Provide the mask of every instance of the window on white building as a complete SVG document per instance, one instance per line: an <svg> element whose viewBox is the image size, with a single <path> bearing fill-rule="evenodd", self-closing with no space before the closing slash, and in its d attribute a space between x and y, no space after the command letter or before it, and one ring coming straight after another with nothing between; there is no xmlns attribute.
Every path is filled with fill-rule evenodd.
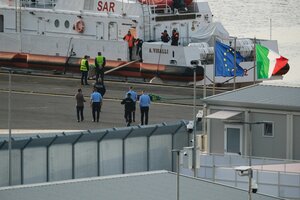
<svg viewBox="0 0 300 200"><path fill-rule="evenodd" d="M274 123L272 122L265 122L263 125L263 136L268 137L274 137Z"/></svg>

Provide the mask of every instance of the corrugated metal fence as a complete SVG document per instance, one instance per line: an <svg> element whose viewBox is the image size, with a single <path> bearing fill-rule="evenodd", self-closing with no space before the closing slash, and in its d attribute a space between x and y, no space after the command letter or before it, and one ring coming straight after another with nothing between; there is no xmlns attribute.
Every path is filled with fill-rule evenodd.
<svg viewBox="0 0 300 200"><path fill-rule="evenodd" d="M181 149L189 144L188 134L186 130L186 123L182 120L181 122L143 126L138 126L123 128L117 128L79 132L51 134L40 134L30 137L18 138L13 138L12 147L12 185L35 183L87 177L156 170L165 170L174 171L176 158L170 151L175 148ZM6 139L0 141L0 186L6 186L9 184L8 169L8 144Z"/></svg>

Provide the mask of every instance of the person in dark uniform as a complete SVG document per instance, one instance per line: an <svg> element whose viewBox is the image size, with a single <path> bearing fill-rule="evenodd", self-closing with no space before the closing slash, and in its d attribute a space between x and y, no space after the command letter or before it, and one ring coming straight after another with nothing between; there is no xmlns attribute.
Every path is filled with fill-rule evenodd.
<svg viewBox="0 0 300 200"><path fill-rule="evenodd" d="M92 109L93 122L99 122L100 110L102 101L102 97L100 93L99 93L95 87L94 86L93 93L91 95L90 102Z"/></svg>
<svg viewBox="0 0 300 200"><path fill-rule="evenodd" d="M104 68L106 64L106 60L104 56L102 56L101 52L98 52L98 54L95 59L95 66L96 78L96 82L99 82L99 75L101 78L101 82L103 85L104 81Z"/></svg>
<svg viewBox="0 0 300 200"><path fill-rule="evenodd" d="M132 121L132 113L134 109L134 104L135 104L131 97L131 93L127 93L127 97L126 98L122 100L121 104L124 104L125 111L124 115L125 121L126 119L127 126L131 126L130 125Z"/></svg>
<svg viewBox="0 0 300 200"><path fill-rule="evenodd" d="M126 94L126 98L127 96L130 92L131 98L134 102L134 107L132 111L132 114L133 122L135 122L135 117L136 105L137 97L137 93L134 91L132 86L130 86L128 92Z"/></svg>
<svg viewBox="0 0 300 200"><path fill-rule="evenodd" d="M139 55L140 59L140 62L142 62L142 50L143 40L138 38L137 38L135 42L136 48L137 46L136 51L136 55Z"/></svg>
<svg viewBox="0 0 300 200"><path fill-rule="evenodd" d="M81 85L89 85L87 81L88 74L89 68L88 57L89 56L85 55L84 58L81 59L80 67L81 75Z"/></svg>
<svg viewBox="0 0 300 200"><path fill-rule="evenodd" d="M175 30L177 29L173 29L171 39L171 45L176 46L178 46L179 37L179 33Z"/></svg>
<svg viewBox="0 0 300 200"><path fill-rule="evenodd" d="M78 92L75 96L76 100L76 105L77 117L77 121L79 122L84 120L83 112L84 108L84 102L86 102L82 93L82 88L81 90L79 87Z"/></svg>
<svg viewBox="0 0 300 200"><path fill-rule="evenodd" d="M165 43L168 43L170 39L170 37L168 33L167 34L167 30L164 30L164 32L162 32L161 37L161 41Z"/></svg>

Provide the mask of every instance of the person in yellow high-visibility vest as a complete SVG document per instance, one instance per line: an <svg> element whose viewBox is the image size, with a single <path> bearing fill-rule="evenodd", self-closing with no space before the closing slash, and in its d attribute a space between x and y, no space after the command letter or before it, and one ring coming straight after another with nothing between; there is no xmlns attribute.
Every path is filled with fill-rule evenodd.
<svg viewBox="0 0 300 200"><path fill-rule="evenodd" d="M84 58L81 59L80 67L81 75L81 85L89 85L87 81L88 73L89 69L88 56L86 55L85 54ZM84 79L84 83L83 81Z"/></svg>
<svg viewBox="0 0 300 200"><path fill-rule="evenodd" d="M98 54L95 59L95 63L96 79L96 83L100 82L99 81L99 76L101 76L101 83L104 84L104 68L106 64L106 60L104 56L100 53L102 52L98 52Z"/></svg>

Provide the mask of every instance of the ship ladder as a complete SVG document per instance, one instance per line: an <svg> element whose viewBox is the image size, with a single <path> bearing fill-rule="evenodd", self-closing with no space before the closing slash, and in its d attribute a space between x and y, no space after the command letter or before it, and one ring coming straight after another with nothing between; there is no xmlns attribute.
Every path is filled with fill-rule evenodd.
<svg viewBox="0 0 300 200"><path fill-rule="evenodd" d="M144 23L143 30L144 36L143 40L146 41L152 40L151 39L151 22L150 24L151 15L150 10L152 6L147 4L141 4L143 12L143 19Z"/></svg>

